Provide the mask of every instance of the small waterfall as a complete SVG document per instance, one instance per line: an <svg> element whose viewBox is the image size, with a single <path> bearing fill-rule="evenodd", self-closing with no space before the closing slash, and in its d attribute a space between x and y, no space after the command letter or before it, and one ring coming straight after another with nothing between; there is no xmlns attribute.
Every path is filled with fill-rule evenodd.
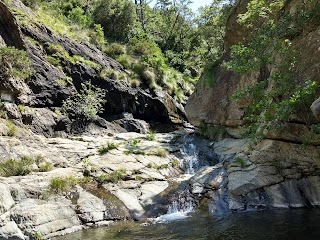
<svg viewBox="0 0 320 240"><path fill-rule="evenodd" d="M176 200L172 201L171 205L168 208L168 210L166 214L162 215L155 219L155 223L164 222L168 222L178 220L180 220L188 217L187 214L193 211L194 208L193 207L192 201L188 199L189 197L189 195L182 197L178 197Z"/></svg>
<svg viewBox="0 0 320 240"><path fill-rule="evenodd" d="M196 150L196 146L192 143L186 143L180 150L180 151L183 157L184 161L183 167L186 173L186 174L193 175L195 174L195 172L198 168L199 163L198 158L198 153Z"/></svg>

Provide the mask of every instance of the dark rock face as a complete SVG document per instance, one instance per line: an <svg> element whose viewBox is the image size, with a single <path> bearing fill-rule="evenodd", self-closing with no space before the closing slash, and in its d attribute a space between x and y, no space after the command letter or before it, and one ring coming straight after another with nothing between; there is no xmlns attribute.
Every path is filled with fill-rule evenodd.
<svg viewBox="0 0 320 240"><path fill-rule="evenodd" d="M1 42L7 46L14 46L20 49L26 50L35 71L33 75L27 79L26 83L15 84L11 84L15 79L5 80L6 88L0 86L0 91L5 90L11 92L15 92L15 100L16 104L24 104L33 108L61 107L63 101L77 91L81 90L81 83L90 81L94 85L107 90L105 109L101 116L105 118L111 115L116 115L126 112L132 113L133 117L148 121L152 120L157 122L173 124L182 124L185 120L185 115L183 107L176 102L172 97L163 92L148 92L140 88L134 88L128 85L125 81L115 80L110 77L101 75L103 70L110 71L115 71L127 76L127 72L122 65L106 55L101 51L95 47L86 43L73 40L65 36L60 35L41 23L32 20L33 14L30 9L25 7L19 0L15 0L11 2L12 7L28 14L25 16L15 16L14 12L7 7L4 3L0 2L0 30ZM58 50L52 49L52 46L58 46L63 53L70 57L59 57L60 64L53 64L48 58ZM89 64L82 61L77 61L72 58L78 57L95 64ZM34 124L28 120L28 124ZM24 89L22 92L17 90Z"/></svg>

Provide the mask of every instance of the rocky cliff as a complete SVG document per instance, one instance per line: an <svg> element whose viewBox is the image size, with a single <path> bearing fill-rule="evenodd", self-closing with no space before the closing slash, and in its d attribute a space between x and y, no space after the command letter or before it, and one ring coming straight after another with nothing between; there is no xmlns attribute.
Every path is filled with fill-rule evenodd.
<svg viewBox="0 0 320 240"><path fill-rule="evenodd" d="M248 98L238 102L232 98L233 93L244 87L256 84L274 69L263 66L257 71L244 74L240 74L227 69L220 64L230 58L230 46L239 43L246 43L252 36L249 29L242 26L237 22L238 14L246 12L248 1L240 0L236 5L227 23L225 42L226 52L220 61L213 66L207 75L210 76L210 82L203 78L199 81L193 94L189 99L185 108L188 120L193 124L199 127L199 132L215 140L225 139L212 145L220 158L222 165L205 169L195 177L192 184L193 192L211 198L211 212L218 214L222 212L233 210L277 208L314 207L319 206L320 194L319 159L319 135L310 131L299 116L291 116L290 120L278 128L263 130L263 139L256 142L245 138L243 134L244 116L248 102ZM319 83L320 60L319 56L320 46L319 40L320 28L319 16L290 37L293 47L300 57L296 67L302 82L309 78ZM282 14L290 14L297 11L297 6L309 5L301 1L294 0L286 2L282 10ZM317 113L317 100L312 107L314 113ZM311 117L311 123L318 123L315 117ZM306 115L312 116L311 110L308 108ZM312 101L316 100L316 95ZM315 14L319 15L319 11Z"/></svg>
<svg viewBox="0 0 320 240"><path fill-rule="evenodd" d="M37 132L53 136L55 129L64 130L68 129L61 129L62 124L58 124L62 117L56 114L62 105L62 101L81 89L81 83L89 82L98 87L107 90L104 109L100 116L112 120L123 117L118 115L127 111L136 118L145 120L171 124L175 123L180 124L185 120L183 107L165 92L154 92L146 91L138 87L132 87L125 81L115 78L115 75L122 75L124 80L129 72L120 64L92 45L85 42L79 41L60 34L44 24L39 16L26 7L19 1L10 1L10 6L0 1L0 46L12 46L26 51L31 62L33 73L25 82L18 79L1 77L0 91L3 100L10 103L4 104L4 108L8 113L10 118L14 119L22 124L28 125ZM27 106L35 110L24 113L17 109L17 105ZM40 123L38 115L45 114L47 121ZM98 125L108 128L105 121L100 120ZM51 56L56 56L55 60Z"/></svg>

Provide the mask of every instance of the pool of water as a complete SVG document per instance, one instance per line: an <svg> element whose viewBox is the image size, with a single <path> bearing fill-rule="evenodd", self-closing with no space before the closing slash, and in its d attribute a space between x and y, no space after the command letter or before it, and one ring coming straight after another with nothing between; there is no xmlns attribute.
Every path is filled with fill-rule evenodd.
<svg viewBox="0 0 320 240"><path fill-rule="evenodd" d="M298 209L296 210L283 210L271 211L249 212L230 214L216 219L203 210L198 210L194 212L187 218L172 222L164 223L151 224L147 226L142 226L141 223L135 222L119 223L109 227L90 229L60 237L55 239L64 240L133 240L209 240L239 240L243 239L248 240L291 240L295 239L308 240L320 240L320 209Z"/></svg>

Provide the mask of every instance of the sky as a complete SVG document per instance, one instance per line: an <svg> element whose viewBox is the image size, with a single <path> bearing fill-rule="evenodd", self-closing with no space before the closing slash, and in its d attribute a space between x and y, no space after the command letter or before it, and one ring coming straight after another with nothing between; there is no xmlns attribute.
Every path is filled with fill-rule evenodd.
<svg viewBox="0 0 320 240"><path fill-rule="evenodd" d="M196 12L197 11L199 7L204 7L202 6L208 5L213 1L211 0L192 0L193 2L194 3L190 4L190 9L191 7L194 12ZM151 5L155 4L153 3L149 4ZM153 2L155 2L154 0Z"/></svg>
<svg viewBox="0 0 320 240"><path fill-rule="evenodd" d="M213 1L211 0L193 0L193 2L190 6L195 13L198 9L198 8L203 6L208 5Z"/></svg>

